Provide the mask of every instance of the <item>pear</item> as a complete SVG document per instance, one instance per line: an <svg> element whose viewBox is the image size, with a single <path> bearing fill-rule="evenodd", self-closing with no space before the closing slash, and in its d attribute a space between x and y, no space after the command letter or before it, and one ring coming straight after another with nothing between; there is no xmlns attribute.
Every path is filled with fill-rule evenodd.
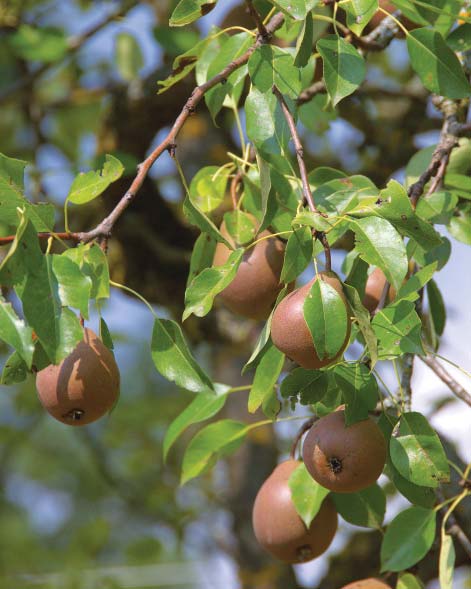
<svg viewBox="0 0 471 589"><path fill-rule="evenodd" d="M310 561L326 551L332 541L337 529L338 519L337 513L332 500L328 497L324 500L318 513L312 522L308 530L299 516L292 501L290 488L288 482L292 473L300 464L298 460L290 459L278 465L264 483L257 494L253 509L253 526L255 535L260 545L280 561L293 564Z"/></svg>
<svg viewBox="0 0 471 589"><path fill-rule="evenodd" d="M345 411L341 409L321 418L315 422L308 432L303 444L303 460L308 471L319 484L332 491L340 493L351 493L359 491L373 485L382 472L386 461L387 453L386 441L378 425L369 417L347 427L345 423Z"/></svg>
<svg viewBox="0 0 471 589"><path fill-rule="evenodd" d="M368 277L365 287L365 294L362 302L371 314L376 310L382 295L387 279L383 271L379 268L375 268ZM396 297L396 290L390 285L387 298L390 303Z"/></svg>
<svg viewBox="0 0 471 589"><path fill-rule="evenodd" d="M360 580L348 584L340 589L391 589L390 585L387 584L381 580L373 578L368 578Z"/></svg>
<svg viewBox="0 0 471 589"><path fill-rule="evenodd" d="M85 425L95 421L112 409L118 399L120 379L119 370L112 353L91 329L85 328L83 340L79 342L74 351L58 365L50 365L37 373L36 384L39 399L44 408L55 418L65 424L77 426Z"/></svg>
<svg viewBox="0 0 471 589"><path fill-rule="evenodd" d="M277 238L273 237L261 241L254 246L247 250L233 280L218 296L228 309L237 314L250 319L263 320L267 318L270 313L278 295L283 286L280 282L280 277L284 261L285 243ZM218 242L212 266L218 267L226 263L231 251L225 244ZM231 245L236 246L223 221L220 228L221 233ZM256 239L266 238L273 234L269 231L265 230L257 235ZM254 217L254 224L258 223Z"/></svg>
<svg viewBox="0 0 471 589"><path fill-rule="evenodd" d="M320 359L315 349L311 334L304 318L303 307L307 297L315 280L323 280L337 291L346 305L346 301L340 280L332 273L325 272L319 274L307 284L295 290L283 299L277 307L273 315L271 330L271 337L275 346L294 362L307 369L317 369L329 365L341 357L349 342L351 326L349 319L347 333L343 345L334 357L327 357Z"/></svg>

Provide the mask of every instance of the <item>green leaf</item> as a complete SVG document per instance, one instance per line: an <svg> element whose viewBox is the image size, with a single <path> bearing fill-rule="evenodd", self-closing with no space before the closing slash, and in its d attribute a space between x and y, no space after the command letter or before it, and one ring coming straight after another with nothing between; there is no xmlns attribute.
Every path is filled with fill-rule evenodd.
<svg viewBox="0 0 471 589"><path fill-rule="evenodd" d="M254 413L264 402L267 399L272 395L274 387L282 370L285 358L284 354L277 349L271 342L266 348L263 355L260 360L256 370L248 401L248 409L250 413Z"/></svg>
<svg viewBox="0 0 471 589"><path fill-rule="evenodd" d="M118 159L111 155L107 154L105 164L100 172L91 171L86 173L79 174L74 180L70 188L67 200L75 204L82 205L94 199L107 189L109 185L119 179L124 171L124 167Z"/></svg>
<svg viewBox="0 0 471 589"><path fill-rule="evenodd" d="M446 43L452 50L456 52L460 52L467 51L471 49L471 23L465 23L453 30L446 38Z"/></svg>
<svg viewBox="0 0 471 589"><path fill-rule="evenodd" d="M64 57L68 49L68 44L64 33L62 30L49 27L36 28L27 24L21 24L14 34L9 38L9 44L17 55L28 61L55 62Z"/></svg>
<svg viewBox="0 0 471 589"><path fill-rule="evenodd" d="M294 62L294 65L299 68L305 67L309 62L310 57L311 59L314 37L314 24L312 12L308 12L304 21L302 30L298 37L296 44L296 54Z"/></svg>
<svg viewBox="0 0 471 589"><path fill-rule="evenodd" d="M396 585L396 589L424 589L424 586L421 580L417 577L410 573L401 573L399 577Z"/></svg>
<svg viewBox="0 0 471 589"><path fill-rule="evenodd" d="M441 294L435 281L431 280L427 286L427 294L429 305L429 312L434 328L435 332L438 336L442 335L445 327L446 319L446 308Z"/></svg>
<svg viewBox="0 0 471 589"><path fill-rule="evenodd" d="M309 370L302 368L296 368L282 380L280 392L283 398L289 398L304 405L310 405L320 401L328 391L331 379L331 373L317 370Z"/></svg>
<svg viewBox="0 0 471 589"><path fill-rule="evenodd" d="M32 335L32 329L26 325L24 321L19 318L15 312L11 304L6 302L0 294L0 340L5 342L14 349L24 362L29 370L31 367L34 349Z"/></svg>
<svg viewBox="0 0 471 589"><path fill-rule="evenodd" d="M0 379L0 384L7 386L20 383L25 381L28 375L28 368L22 357L15 350L5 362Z"/></svg>
<svg viewBox="0 0 471 589"><path fill-rule="evenodd" d="M386 531L381 548L381 571L390 571L397 572L409 568L423 558L430 548L435 537L436 515L434 510L425 509L421 507L412 507L398 514L389 525Z"/></svg>
<svg viewBox="0 0 471 589"><path fill-rule="evenodd" d="M303 306L304 318L311 334L316 351L320 359L329 358L334 358L341 349L344 344L347 334L348 324L347 307L337 291L320 277L313 284Z"/></svg>
<svg viewBox="0 0 471 589"><path fill-rule="evenodd" d="M455 561L455 551L452 537L442 532L441 537L441 545L439 559L439 573L440 589L453 589L453 581Z"/></svg>
<svg viewBox="0 0 471 589"><path fill-rule="evenodd" d="M376 314L372 322L372 326L379 341L379 351L381 358L399 356L405 353L422 354L424 353L421 341L421 322L419 317L416 312L414 302L403 300L390 305Z"/></svg>
<svg viewBox="0 0 471 589"><path fill-rule="evenodd" d="M65 251L61 257L67 257L78 265L82 273L91 280L91 288L89 298L94 299L98 299L109 298L110 292L110 280L108 262L106 255L100 247L96 244L80 244L76 247Z"/></svg>
<svg viewBox="0 0 471 589"><path fill-rule="evenodd" d="M135 36L129 33L121 32L116 37L115 58L117 67L120 74L123 79L128 82L138 78L139 72L143 66L144 62L140 46Z"/></svg>
<svg viewBox="0 0 471 589"><path fill-rule="evenodd" d="M468 245L471 245L471 203L462 203L457 207L448 227L451 235L460 241Z"/></svg>
<svg viewBox="0 0 471 589"><path fill-rule="evenodd" d="M183 79L195 68L199 58L204 50L213 38L210 36L202 40L189 50L175 58L172 65L172 71L166 79L157 83L161 86L156 94L161 94Z"/></svg>
<svg viewBox="0 0 471 589"><path fill-rule="evenodd" d="M390 453L392 462L403 477L417 485L436 488L439 484L449 482L450 474L447 458L438 436L423 415L417 412L403 413L395 427L390 442Z"/></svg>
<svg viewBox="0 0 471 589"><path fill-rule="evenodd" d="M357 290L348 284L344 284L343 289L354 315L357 320L359 328L364 338L369 352L371 363L371 368L374 367L378 359L378 344L376 334L371 325L370 313L363 305Z"/></svg>
<svg viewBox="0 0 471 589"><path fill-rule="evenodd" d="M318 4L319 0L270 0L274 5L285 12L293 18L297 20L304 20L309 12Z"/></svg>
<svg viewBox="0 0 471 589"><path fill-rule="evenodd" d="M244 249L240 248L232 251L226 263L220 266L205 269L192 280L185 293L185 309L183 315L183 321L187 319L191 314L201 317L205 316L212 308L215 296L221 292L231 283L235 276L242 260L244 253Z"/></svg>
<svg viewBox="0 0 471 589"><path fill-rule="evenodd" d="M195 175L190 183L189 192L189 196L191 200L202 212L207 213L217 209L223 202L225 197L228 178L230 170L227 168L221 168L217 166L207 166L200 169Z"/></svg>
<svg viewBox="0 0 471 589"><path fill-rule="evenodd" d="M182 26L187 25L205 15L215 8L217 0L180 0L173 12L169 21L169 26Z"/></svg>
<svg viewBox="0 0 471 589"><path fill-rule="evenodd" d="M78 309L84 318L88 319L89 315L88 311L92 282L91 278L81 271L80 267L69 258L62 255L52 255L52 268L58 283L58 294L63 306L69 306Z"/></svg>
<svg viewBox="0 0 471 589"><path fill-rule="evenodd" d="M152 358L157 369L165 378L190 391L201 393L214 393L214 387L212 382L190 353L180 327L177 323L171 320L155 318L151 347Z"/></svg>
<svg viewBox="0 0 471 589"><path fill-rule="evenodd" d="M188 221L199 228L203 232L208 234L216 240L216 241L224 243L228 248L233 249L230 243L225 239L209 217L196 205L192 202L187 195L183 204L183 211Z"/></svg>
<svg viewBox="0 0 471 589"><path fill-rule="evenodd" d="M437 271L441 270L449 260L451 253L451 242L446 237L442 237L442 243L438 246L426 252L421 248L411 241L408 244L408 252L410 252L410 257L413 257L420 266L426 266L434 262L437 262Z"/></svg>
<svg viewBox="0 0 471 589"><path fill-rule="evenodd" d="M328 93L334 106L344 98L354 92L364 80L366 72L366 66L363 58L353 46L342 38L335 35L328 35L317 41L317 49L323 59L324 73L324 77Z"/></svg>
<svg viewBox="0 0 471 589"><path fill-rule="evenodd" d="M407 273L408 267L407 255L403 241L400 236L390 222L380 217L368 217L350 222L350 227L355 233L356 240L355 246L361 258L371 265L380 267L382 269L389 281L395 288L398 291Z"/></svg>
<svg viewBox="0 0 471 589"><path fill-rule="evenodd" d="M223 407L227 399L227 395L218 395L202 393L196 396L193 400L177 417L168 427L163 442L163 453L164 461L166 461L169 450L180 436L189 426L209 419L218 413Z"/></svg>
<svg viewBox="0 0 471 589"><path fill-rule="evenodd" d="M23 194L24 184L24 172L27 162L19 159L11 158L1 153L0 154L0 181L3 186L1 187L9 186L20 194Z"/></svg>
<svg viewBox="0 0 471 589"><path fill-rule="evenodd" d="M356 493L334 493L332 496L338 513L348 522L354 525L371 528L380 529L384 518L386 507L386 497L384 491L376 484Z"/></svg>
<svg viewBox="0 0 471 589"><path fill-rule="evenodd" d="M352 0L343 6L343 7L347 14L347 24L350 30L351 30L357 35L361 35L365 27L371 19L378 9L378 0Z"/></svg>
<svg viewBox="0 0 471 589"><path fill-rule="evenodd" d="M333 371L337 385L342 392L345 403L346 425L348 426L354 423L368 418L369 411L375 408L377 402L379 397L378 385L376 379L370 372L366 365L358 362L354 364L340 365L335 367Z"/></svg>
<svg viewBox="0 0 471 589"><path fill-rule="evenodd" d="M412 66L420 77L423 84L429 91L453 99L465 98L471 94L471 86L467 80L462 67L457 57L448 46L440 33L426 28L420 28L410 32L407 38L407 44Z"/></svg>
<svg viewBox="0 0 471 589"><path fill-rule="evenodd" d="M187 282L187 287L191 282L202 270L211 266L213 261L216 247L216 242L211 236L205 233L201 233L195 241L191 255L189 272Z"/></svg>
<svg viewBox="0 0 471 589"><path fill-rule="evenodd" d="M102 341L108 349L112 352L114 351L114 344L111 335L110 331L106 322L102 317L100 317L99 336Z"/></svg>
<svg viewBox="0 0 471 589"><path fill-rule="evenodd" d="M265 93L270 92L275 85L282 94L289 96L293 99L297 98L301 91L301 80L299 67L295 67L293 56L287 51L271 45L262 45L253 52L248 63L248 70L253 84L259 91Z"/></svg>
<svg viewBox="0 0 471 589"><path fill-rule="evenodd" d="M454 209L458 202L458 197L450 192L446 191L437 191L429 195L423 195L419 200L417 204L416 211L418 216L433 223L442 224L448 224Z"/></svg>
<svg viewBox="0 0 471 589"><path fill-rule="evenodd" d="M301 463L291 475L288 482L291 493L291 498L298 514L301 518L307 528L309 528L312 522L318 513L325 498L329 493L329 490L324 488L313 479L305 467L304 463Z"/></svg>
<svg viewBox="0 0 471 589"><path fill-rule="evenodd" d="M236 244L245 245L253 241L257 231L256 222L252 215L246 213L239 209L238 209L225 213L224 218L225 226L230 235L234 240Z"/></svg>
<svg viewBox="0 0 471 589"><path fill-rule="evenodd" d="M436 271L438 263L434 262L422 268L412 275L408 280L400 289L396 296L396 301L404 299L415 301L419 296L419 292L432 278Z"/></svg>
<svg viewBox="0 0 471 589"><path fill-rule="evenodd" d="M198 476L221 455L235 451L243 441L250 427L243 423L234 420L226 419L211 424L202 429L193 437L188 446L184 455L182 469L181 484L184 484L193 478Z"/></svg>
<svg viewBox="0 0 471 589"><path fill-rule="evenodd" d="M284 261L280 281L287 283L294 281L306 268L312 259L313 251L313 239L311 231L309 227L303 226L304 227L295 228L288 240L285 252Z"/></svg>

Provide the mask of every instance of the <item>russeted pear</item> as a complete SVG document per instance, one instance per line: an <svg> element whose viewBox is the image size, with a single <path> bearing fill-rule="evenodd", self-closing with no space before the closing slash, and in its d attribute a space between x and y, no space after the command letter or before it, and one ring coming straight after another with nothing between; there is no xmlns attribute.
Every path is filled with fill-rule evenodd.
<svg viewBox="0 0 471 589"><path fill-rule="evenodd" d="M363 300L363 305L367 308L370 313L374 312L378 305L387 281L387 279L383 271L379 268L375 268L368 277L365 287L365 294ZM388 302L392 301L395 298L396 292L394 288L390 285L388 293Z"/></svg>
<svg viewBox="0 0 471 589"><path fill-rule="evenodd" d="M92 330L85 328L83 340L79 342L73 352L57 365L50 365L39 372L36 377L36 385L39 399L44 408L55 418L63 423L76 426L85 425L97 420L109 411L118 399L120 378L119 371L113 355Z"/></svg>
<svg viewBox="0 0 471 589"><path fill-rule="evenodd" d="M390 585L387 584L381 580L373 578L368 578L360 580L347 584L340 589L391 589Z"/></svg>
<svg viewBox="0 0 471 589"><path fill-rule="evenodd" d="M276 558L287 563L295 564L310 561L327 550L336 532L338 521L337 513L332 500L328 497L324 500L318 513L308 529L297 513L291 497L291 492L288 482L292 473L300 464L298 460L290 459L278 465L260 488L254 503L252 520L255 535L260 545Z"/></svg>
<svg viewBox="0 0 471 589"><path fill-rule="evenodd" d="M349 341L351 328L350 319L348 319L347 333L342 347L334 357L327 357L320 359L315 349L311 334L304 318L303 307L306 299L315 280L323 280L337 291L346 305L346 301L340 280L332 273L325 272L317 274L315 278L305 285L295 290L283 299L277 307L273 315L271 329L271 337L274 345L290 359L306 369L317 369L328 365L341 357Z"/></svg>
<svg viewBox="0 0 471 589"><path fill-rule="evenodd" d="M274 237L268 239L264 239L246 252L233 280L218 296L230 310L237 314L251 319L262 320L267 318L282 287L280 283L280 277L284 259L285 243ZM227 246L218 242L212 266L220 266L226 263L231 251ZM229 233L224 221L219 229L221 233L231 245L235 246L234 239ZM256 240L272 235L271 231L265 230L257 235ZM255 226L259 223L253 218Z"/></svg>
<svg viewBox="0 0 471 589"><path fill-rule="evenodd" d="M387 455L387 448L384 436L375 421L369 417L347 427L345 423L345 410L337 410L315 422L308 432L303 444L303 460L308 471L315 480L324 487L332 491L340 493L351 493L359 491L372 485L379 477L384 467Z"/></svg>

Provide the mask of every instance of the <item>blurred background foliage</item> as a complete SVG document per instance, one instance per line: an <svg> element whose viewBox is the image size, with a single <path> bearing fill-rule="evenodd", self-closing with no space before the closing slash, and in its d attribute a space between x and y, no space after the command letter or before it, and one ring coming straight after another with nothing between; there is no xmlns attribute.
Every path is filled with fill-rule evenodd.
<svg viewBox="0 0 471 589"><path fill-rule="evenodd" d="M178 488L182 443L171 452L168 466L162 464L162 440L166 427L191 399L188 393L176 390L156 373L149 358L150 321L143 306L115 291L103 314L112 330L122 375L121 402L109 418L88 428L67 429L44 414L35 396L33 379L15 388L2 387L0 403L0 588L65 587L76 588L153 587L290 589L301 585L314 587L323 578L322 589L335 588L357 576L365 576L378 569L377 533L350 528L335 541L327 559L299 570L299 582L290 568L274 563L255 546L250 520L252 501L262 481L270 473L280 452L288 452L293 426L259 429L236 455L190 486ZM115 154L126 166L126 176L88 207L70 208L71 230L92 228L124 193L137 166L173 123L195 83L193 74L157 97L157 82L169 76L174 58L192 47L212 26L253 26L241 2L226 1L194 26L172 30L166 24L176 1L0 0L0 152L28 161L28 196L34 201L49 200L57 205L57 227L63 227L61 207L76 173L98 167L105 153ZM405 165L416 151L437 141L441 120L409 65L403 40L398 39L383 53L369 55L367 83L333 112L322 95L301 109L301 128L309 170L322 164L366 175L381 186L391 177L403 179ZM184 220L180 207L184 193L169 155L162 156L132 207L117 224L109 249L112 278L140 292L164 314L181 315L190 254L197 233ZM239 370L257 336L257 326L236 319L219 308L203 320L189 319L184 326L200 360L220 382L243 385ZM222 165L228 161L227 151L240 152L233 112L224 109L215 125L203 104L179 135L178 155L188 180L204 165ZM232 398L225 409L226 416L247 420L245 394ZM425 578L434 577L436 562L421 563ZM279 44L290 38L290 31L281 30ZM0 216L0 235L9 233ZM462 515L469 526L470 513ZM338 270L341 255L334 258Z"/></svg>

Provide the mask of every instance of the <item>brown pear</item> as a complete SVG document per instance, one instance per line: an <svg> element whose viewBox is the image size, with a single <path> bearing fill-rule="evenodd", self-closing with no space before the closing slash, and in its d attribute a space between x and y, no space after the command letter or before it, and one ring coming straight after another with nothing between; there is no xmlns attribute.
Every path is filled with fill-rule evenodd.
<svg viewBox="0 0 471 589"><path fill-rule="evenodd" d="M329 365L341 357L349 342L351 326L349 319L347 333L343 346L334 357L327 357L320 359L314 346L311 333L304 318L303 307L306 299L315 280L319 279L324 281L336 290L342 299L347 304L342 288L342 284L334 274L326 273L319 273L315 278L305 285L295 290L283 299L277 307L273 315L271 330L271 337L274 345L290 359L306 369L317 369Z"/></svg>
<svg viewBox="0 0 471 589"><path fill-rule="evenodd" d="M363 305L367 308L370 313L373 313L377 307L379 303L387 281L387 279L383 271L379 268L375 268L368 277L365 287L365 294L363 300ZM394 288L390 286L388 292L387 298L390 303L395 298L396 292Z"/></svg>
<svg viewBox="0 0 471 589"><path fill-rule="evenodd" d="M85 425L97 420L112 409L118 398L120 378L119 371L113 355L92 330L85 328L83 340L79 342L74 351L58 365L50 365L39 372L36 377L36 385L39 399L44 408L55 418L63 423L76 426Z"/></svg>
<svg viewBox="0 0 471 589"><path fill-rule="evenodd" d="M248 250L244 255L241 263L233 280L218 296L231 311L244 317L257 320L263 320L267 318L283 285L279 282L284 260L285 243L274 237L268 239L264 239ZM213 266L224 265L232 252L225 244L219 242L216 248ZM235 246L234 241L223 222L220 228L221 233L231 245ZM257 240L272 235L271 231L265 230L257 235Z"/></svg>
<svg viewBox="0 0 471 589"><path fill-rule="evenodd" d="M355 423L347 427L345 423L345 410L338 410L314 422L303 443L303 460L308 471L319 484L332 491L340 493L351 493L359 491L373 485L383 471L387 455L387 448L385 439L378 425L370 418Z"/></svg>
<svg viewBox="0 0 471 589"><path fill-rule="evenodd" d="M299 516L292 501L288 480L293 472L301 462L291 459L278 465L259 490L253 508L253 526L256 537L261 546L278 559L287 563L295 564L310 561L326 551L332 541L337 529L337 513L332 500L328 497L324 500L318 513L308 529Z"/></svg>
<svg viewBox="0 0 471 589"><path fill-rule="evenodd" d="M390 585L387 584L381 580L373 578L368 578L360 580L347 584L340 589L391 589Z"/></svg>

